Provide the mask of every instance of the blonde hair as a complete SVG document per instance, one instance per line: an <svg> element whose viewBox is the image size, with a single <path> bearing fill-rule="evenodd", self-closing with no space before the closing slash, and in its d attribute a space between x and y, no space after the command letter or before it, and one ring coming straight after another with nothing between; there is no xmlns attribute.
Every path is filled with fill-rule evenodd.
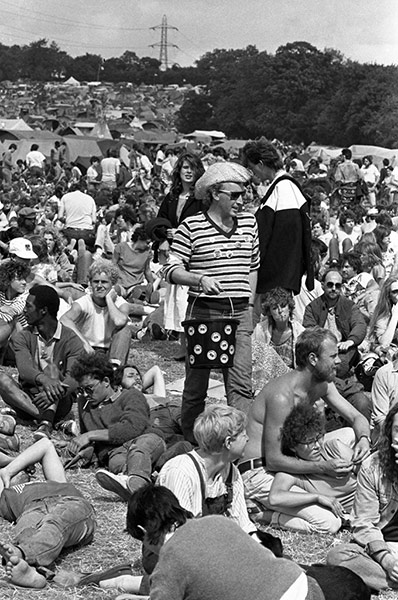
<svg viewBox="0 0 398 600"><path fill-rule="evenodd" d="M227 437L236 438L246 428L247 420L245 413L233 407L222 405L212 405L207 407L196 419L194 425L193 432L200 449L210 453L216 453L221 451Z"/></svg>

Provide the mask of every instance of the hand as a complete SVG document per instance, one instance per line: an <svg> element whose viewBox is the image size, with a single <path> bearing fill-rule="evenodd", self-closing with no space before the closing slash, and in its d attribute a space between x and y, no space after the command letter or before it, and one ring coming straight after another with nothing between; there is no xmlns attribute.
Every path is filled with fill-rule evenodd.
<svg viewBox="0 0 398 600"><path fill-rule="evenodd" d="M337 478L342 477L349 474L352 470L353 466L352 462L342 459L330 459L328 460L322 461L322 472L327 475Z"/></svg>
<svg viewBox="0 0 398 600"><path fill-rule="evenodd" d="M59 401L64 396L65 392L65 388L62 383L62 382L57 379L52 378L45 375L46 374L41 373L38 383L41 386L47 397L51 402L51 404Z"/></svg>
<svg viewBox="0 0 398 600"><path fill-rule="evenodd" d="M113 286L107 293L105 298L107 302L110 301L115 302L115 301L118 296L118 295Z"/></svg>
<svg viewBox="0 0 398 600"><path fill-rule="evenodd" d="M32 400L33 404L42 411L46 409L52 405L53 403L48 397L46 393L44 391L40 391Z"/></svg>
<svg viewBox="0 0 398 600"><path fill-rule="evenodd" d="M84 352L90 355L95 353L95 351L87 341L83 342L83 346Z"/></svg>
<svg viewBox="0 0 398 600"><path fill-rule="evenodd" d="M90 443L89 433L84 433L74 438L70 443L68 447L69 452L73 455L78 455L79 451L91 444Z"/></svg>
<svg viewBox="0 0 398 600"><path fill-rule="evenodd" d="M355 446L353 455L352 460L354 464L359 464L369 456L370 452L370 444L368 438L362 437Z"/></svg>
<svg viewBox="0 0 398 600"><path fill-rule="evenodd" d="M388 576L392 581L397 582L398 582L398 562L396 558L395 559L393 555L387 555L382 561L382 565L383 569L387 572Z"/></svg>
<svg viewBox="0 0 398 600"><path fill-rule="evenodd" d="M347 341L343 341L338 343L338 350L341 352L345 352L355 345L353 340L348 340Z"/></svg>
<svg viewBox="0 0 398 600"><path fill-rule="evenodd" d="M346 518L346 513L341 503L337 499L325 496L318 495L318 503L322 506L329 508L336 516L342 519Z"/></svg>
<svg viewBox="0 0 398 600"><path fill-rule="evenodd" d="M6 488L10 487L10 485L11 477L7 471L6 467L1 469L0 470L0 479L2 483L4 488Z"/></svg>
<svg viewBox="0 0 398 600"><path fill-rule="evenodd" d="M220 294L223 290L222 286L217 279L209 276L203 276L201 280L201 287L204 293L210 295L216 295Z"/></svg>

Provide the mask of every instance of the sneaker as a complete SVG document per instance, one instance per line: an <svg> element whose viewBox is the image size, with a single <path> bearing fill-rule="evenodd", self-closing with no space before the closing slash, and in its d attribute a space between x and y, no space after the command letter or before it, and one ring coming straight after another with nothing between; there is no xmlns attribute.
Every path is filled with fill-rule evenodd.
<svg viewBox="0 0 398 600"><path fill-rule="evenodd" d="M100 469L95 473L95 477L100 486L104 489L112 492L116 494L125 501L127 502L131 496L131 492L128 490L127 486L128 476L120 474L116 475L104 469Z"/></svg>
<svg viewBox="0 0 398 600"><path fill-rule="evenodd" d="M69 419L58 424L58 430L64 433L64 434L69 435L74 437L78 435L78 428L77 423L73 419Z"/></svg>
<svg viewBox="0 0 398 600"><path fill-rule="evenodd" d="M4 414L0 415L0 433L7 435L12 435L14 434L16 425L16 421L14 417L8 414Z"/></svg>
<svg viewBox="0 0 398 600"><path fill-rule="evenodd" d="M130 496L139 489L146 485L148 481L142 477L136 475L132 475L127 477L127 491L129 492Z"/></svg>
<svg viewBox="0 0 398 600"><path fill-rule="evenodd" d="M49 422L45 421L43 421L34 433L33 436L34 441L38 441L44 437L50 439L51 439L52 430L53 430L52 426Z"/></svg>
<svg viewBox="0 0 398 600"><path fill-rule="evenodd" d="M7 407L0 408L0 415L10 415L14 417L16 417L17 413L13 408L6 406Z"/></svg>
<svg viewBox="0 0 398 600"><path fill-rule="evenodd" d="M167 335L164 329L158 324L157 323L153 323L151 328L152 338L155 340L165 340L167 339Z"/></svg>

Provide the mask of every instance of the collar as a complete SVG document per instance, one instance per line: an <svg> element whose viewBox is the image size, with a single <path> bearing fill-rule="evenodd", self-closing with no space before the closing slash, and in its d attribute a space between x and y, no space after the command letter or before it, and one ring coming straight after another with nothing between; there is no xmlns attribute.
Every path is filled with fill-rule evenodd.
<svg viewBox="0 0 398 600"><path fill-rule="evenodd" d="M35 328L33 332L36 335L46 344L50 343L54 340L60 340L61 338L62 326L61 324L58 320L56 329L52 338L46 341L40 334L36 327Z"/></svg>

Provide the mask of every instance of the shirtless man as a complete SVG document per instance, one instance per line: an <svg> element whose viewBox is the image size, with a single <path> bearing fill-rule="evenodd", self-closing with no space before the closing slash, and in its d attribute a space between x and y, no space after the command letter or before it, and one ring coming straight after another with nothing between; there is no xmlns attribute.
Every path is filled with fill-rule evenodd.
<svg viewBox="0 0 398 600"><path fill-rule="evenodd" d="M257 396L250 410L247 429L249 439L242 459L238 467L242 475L249 512L255 513L268 508L268 494L274 478L273 473L280 471L293 474L313 474L319 476L325 475L337 477L346 475L370 454L370 429L366 418L362 415L339 394L333 382L340 359L338 353L337 340L330 331L317 327L306 329L299 337L296 346L296 369L269 382ZM301 402L315 403L322 400L351 425L355 435L352 462L339 458L309 462L295 457L287 456L282 453L280 441L280 431L285 419L295 405Z"/></svg>

